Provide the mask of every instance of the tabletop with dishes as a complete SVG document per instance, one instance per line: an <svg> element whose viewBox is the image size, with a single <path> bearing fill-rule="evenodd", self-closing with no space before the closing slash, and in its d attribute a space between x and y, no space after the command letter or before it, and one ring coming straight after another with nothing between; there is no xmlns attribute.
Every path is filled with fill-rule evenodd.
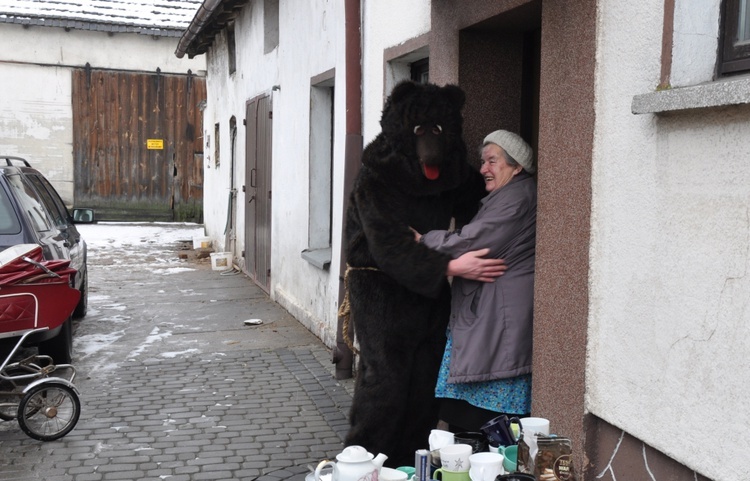
<svg viewBox="0 0 750 481"><path fill-rule="evenodd" d="M540 417L528 417L520 418L501 415L483 425L479 432L462 432L458 433L437 429L432 429L428 440L429 448L416 450L414 466L383 467L386 456L382 454L374 455L361 446L349 446L336 456L336 461L320 461L314 472L307 475L306 481L544 481L577 481L573 467L572 446L569 438L550 433L550 421Z"/></svg>

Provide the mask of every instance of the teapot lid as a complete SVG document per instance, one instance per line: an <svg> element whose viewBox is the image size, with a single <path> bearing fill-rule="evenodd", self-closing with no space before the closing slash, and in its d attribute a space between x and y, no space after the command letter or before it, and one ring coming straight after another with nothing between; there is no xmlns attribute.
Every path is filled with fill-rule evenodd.
<svg viewBox="0 0 750 481"><path fill-rule="evenodd" d="M341 453L339 453L336 457L337 460L341 462L359 462L370 461L374 458L373 454L368 452L364 447L354 445L346 447Z"/></svg>

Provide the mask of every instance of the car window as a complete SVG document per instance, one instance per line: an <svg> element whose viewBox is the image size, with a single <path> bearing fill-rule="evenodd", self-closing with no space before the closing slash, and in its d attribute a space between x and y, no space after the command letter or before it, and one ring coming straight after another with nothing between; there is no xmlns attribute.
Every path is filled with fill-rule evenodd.
<svg viewBox="0 0 750 481"><path fill-rule="evenodd" d="M38 193L40 199L44 204L48 213L52 216L53 220L58 227L64 227L68 224L67 213L63 205L61 210L42 181L42 177L38 175L28 174L27 173L26 178L33 186Z"/></svg>
<svg viewBox="0 0 750 481"><path fill-rule="evenodd" d="M7 175L8 184L15 191L15 196L20 204L22 209L25 210L36 231L41 232L51 231L53 227L54 223L47 212L43 204L35 190L22 178L22 175Z"/></svg>
<svg viewBox="0 0 750 481"><path fill-rule="evenodd" d="M0 234L6 235L9 234L19 234L21 231L21 227L20 222L9 197L4 188L0 188Z"/></svg>
<svg viewBox="0 0 750 481"><path fill-rule="evenodd" d="M45 187L60 213L65 217L66 223L69 222L70 214L62 199L56 190L52 185L46 178L42 176L38 176L40 183Z"/></svg>

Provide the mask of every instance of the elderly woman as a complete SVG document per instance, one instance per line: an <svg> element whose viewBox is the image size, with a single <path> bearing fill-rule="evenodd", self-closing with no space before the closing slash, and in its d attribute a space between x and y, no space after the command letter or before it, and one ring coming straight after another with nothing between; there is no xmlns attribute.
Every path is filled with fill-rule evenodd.
<svg viewBox="0 0 750 481"><path fill-rule="evenodd" d="M488 195L482 200L480 208L473 220L459 231L431 231L416 238L427 246L456 258L467 252L483 248L490 248L489 257L504 259L508 270L493 282L482 282L459 277L453 278L451 315L447 343L436 389L436 397L442 398L441 419L448 423L451 431L477 431L487 421L501 414L524 416L530 412L531 394L533 303L537 192L532 148L519 136L503 129L486 135L481 151L481 170Z"/></svg>

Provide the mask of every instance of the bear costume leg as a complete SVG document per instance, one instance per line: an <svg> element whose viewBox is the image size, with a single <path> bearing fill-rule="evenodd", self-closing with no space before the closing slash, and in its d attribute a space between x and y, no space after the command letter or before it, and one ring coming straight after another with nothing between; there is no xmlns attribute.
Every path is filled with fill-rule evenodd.
<svg viewBox="0 0 750 481"><path fill-rule="evenodd" d="M369 278L371 282L350 282L351 289L366 288L369 295L368 303L360 306L356 301L352 304L352 314L360 352L355 390L350 415L351 427L344 444L365 446L373 454L384 453L388 456L387 467L413 466L415 450L428 447L429 432L437 425L439 404L433 395L445 344L445 327L450 299L447 294L441 301L421 304L413 299L400 299L404 294L391 299L379 296L373 297L373 292L388 292L391 290L371 280L382 274L361 274L352 278ZM425 321L434 321L432 325L423 325Z"/></svg>

